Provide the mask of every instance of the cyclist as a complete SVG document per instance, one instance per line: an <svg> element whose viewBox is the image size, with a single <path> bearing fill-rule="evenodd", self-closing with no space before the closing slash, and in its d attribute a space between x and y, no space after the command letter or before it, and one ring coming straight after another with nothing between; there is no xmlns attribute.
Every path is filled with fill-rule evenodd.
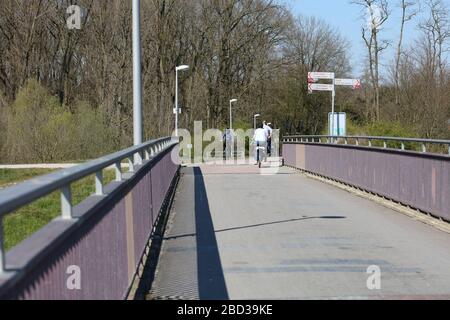
<svg viewBox="0 0 450 320"><path fill-rule="evenodd" d="M263 147L265 151L267 147L267 143L268 135L266 129L265 131L262 124L258 126L258 127L255 131L253 138L255 142L255 152L256 164L257 166L262 159L259 159L264 155L260 155L260 152L259 147Z"/></svg>

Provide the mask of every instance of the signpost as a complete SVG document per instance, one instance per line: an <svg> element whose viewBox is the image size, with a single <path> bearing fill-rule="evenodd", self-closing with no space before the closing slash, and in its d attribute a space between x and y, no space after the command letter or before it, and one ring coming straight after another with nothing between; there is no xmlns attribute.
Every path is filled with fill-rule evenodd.
<svg viewBox="0 0 450 320"><path fill-rule="evenodd" d="M335 86L351 86L355 90L361 88L361 81L358 79L345 79L335 78L335 73L329 72L308 72L308 91L310 94L316 91L325 91L332 92L332 110L330 115L331 119L330 118L331 127L329 128L329 132L330 136L337 136L341 135L340 132L335 130L335 120L340 120L340 114L338 114L338 119L336 119L335 112ZM332 84L321 84L315 83L322 79L327 80L332 80ZM343 118L345 122L345 113ZM345 131L345 125L344 128Z"/></svg>
<svg viewBox="0 0 450 320"><path fill-rule="evenodd" d="M331 132L335 131L334 130L334 116L335 94L335 74L330 72L309 72L308 75L308 90L310 94L314 91L331 91L332 93L332 115L333 115L332 119ZM317 84L313 82L316 82L321 79L332 80L332 84Z"/></svg>

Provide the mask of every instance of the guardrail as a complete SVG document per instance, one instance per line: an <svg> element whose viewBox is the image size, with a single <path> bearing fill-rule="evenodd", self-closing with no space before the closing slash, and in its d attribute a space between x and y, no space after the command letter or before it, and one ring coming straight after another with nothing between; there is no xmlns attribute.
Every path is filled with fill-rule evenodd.
<svg viewBox="0 0 450 320"><path fill-rule="evenodd" d="M342 142L343 144L348 145L352 142L357 146L362 146L373 147L373 142L380 141L384 149L389 149L389 142L399 143L400 147L399 149L405 151L407 150L406 145L408 143L416 143L421 145L421 151L424 153L428 152L427 145L437 145L446 146L449 156L450 154L450 140L440 140L430 139L410 138L390 137L374 136L338 136L316 135L292 135L283 137L283 142L320 143L325 143L324 140L329 144ZM366 141L367 145L362 144Z"/></svg>
<svg viewBox="0 0 450 320"><path fill-rule="evenodd" d="M450 157L447 150L450 154L450 141L409 138L354 136L339 137L318 135L314 136L308 136L297 135L283 137L283 157L285 165L328 178L378 195L450 222Z"/></svg>
<svg viewBox="0 0 450 320"><path fill-rule="evenodd" d="M72 207L71 184L89 175L95 174L95 193L98 197L104 195L103 188L103 177L102 170L112 165L115 165L116 181L122 181L121 161L128 159L129 163L129 172L134 172L135 165L142 163L143 159L148 160L153 156L164 148L169 145L171 138L164 138L150 141L139 146L131 147L122 151L79 165L75 167L63 170L30 180L0 191L0 274L5 271L5 257L3 241L3 234L2 219L7 214L47 195L57 190L61 189L61 218L68 220L73 219L72 212ZM137 156L138 161L134 161L134 156Z"/></svg>
<svg viewBox="0 0 450 320"><path fill-rule="evenodd" d="M151 234L165 205L179 167L178 160L173 158L178 142L169 137L150 141L89 162L32 179L0 191L0 297L10 299L22 298L31 299L122 299L129 289L130 283L134 278ZM26 205L59 190L61 197L61 216L55 219L5 254L2 221L4 216ZM72 203L71 185L81 179L95 175L95 193L74 207ZM67 267L73 265L83 268L83 290L69 291L66 287ZM106 186L103 181L103 170L111 167L115 168L115 180ZM128 160L129 165L122 164L123 160Z"/></svg>

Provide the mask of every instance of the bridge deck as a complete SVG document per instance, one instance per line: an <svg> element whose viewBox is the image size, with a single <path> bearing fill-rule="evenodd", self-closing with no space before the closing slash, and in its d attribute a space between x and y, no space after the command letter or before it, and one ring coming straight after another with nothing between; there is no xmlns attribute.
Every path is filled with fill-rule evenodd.
<svg viewBox="0 0 450 320"><path fill-rule="evenodd" d="M226 167L204 166L183 169L168 225L154 282L148 298L223 299L266 299L403 298L450 298L450 235L372 202L331 186L306 177L284 167L277 175L259 176L257 168L246 166ZM368 290L366 283L368 276L367 269L371 264L381 267L381 290Z"/></svg>

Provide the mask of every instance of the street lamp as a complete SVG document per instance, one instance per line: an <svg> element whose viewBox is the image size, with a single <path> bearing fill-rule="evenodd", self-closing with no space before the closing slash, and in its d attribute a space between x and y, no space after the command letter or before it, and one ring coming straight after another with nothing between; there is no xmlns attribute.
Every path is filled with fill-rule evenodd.
<svg viewBox="0 0 450 320"><path fill-rule="evenodd" d="M178 71L184 71L189 69L189 66L187 65L180 65L175 68L176 72L175 94L175 136L178 137L178 116L179 112L178 103Z"/></svg>
<svg viewBox="0 0 450 320"><path fill-rule="evenodd" d="M141 45L140 22L140 0L133 0L132 5L132 25L133 53L132 51L133 59L133 139L134 145L138 145L142 144L142 90L141 79L142 81L141 72ZM141 163L142 159L139 153L134 156L134 163Z"/></svg>
<svg viewBox="0 0 450 320"><path fill-rule="evenodd" d="M234 103L238 101L237 99L234 99L230 100L230 130L232 130L232 103Z"/></svg>
<svg viewBox="0 0 450 320"><path fill-rule="evenodd" d="M256 132L256 119L262 115L259 114L255 114L254 117L254 129Z"/></svg>

